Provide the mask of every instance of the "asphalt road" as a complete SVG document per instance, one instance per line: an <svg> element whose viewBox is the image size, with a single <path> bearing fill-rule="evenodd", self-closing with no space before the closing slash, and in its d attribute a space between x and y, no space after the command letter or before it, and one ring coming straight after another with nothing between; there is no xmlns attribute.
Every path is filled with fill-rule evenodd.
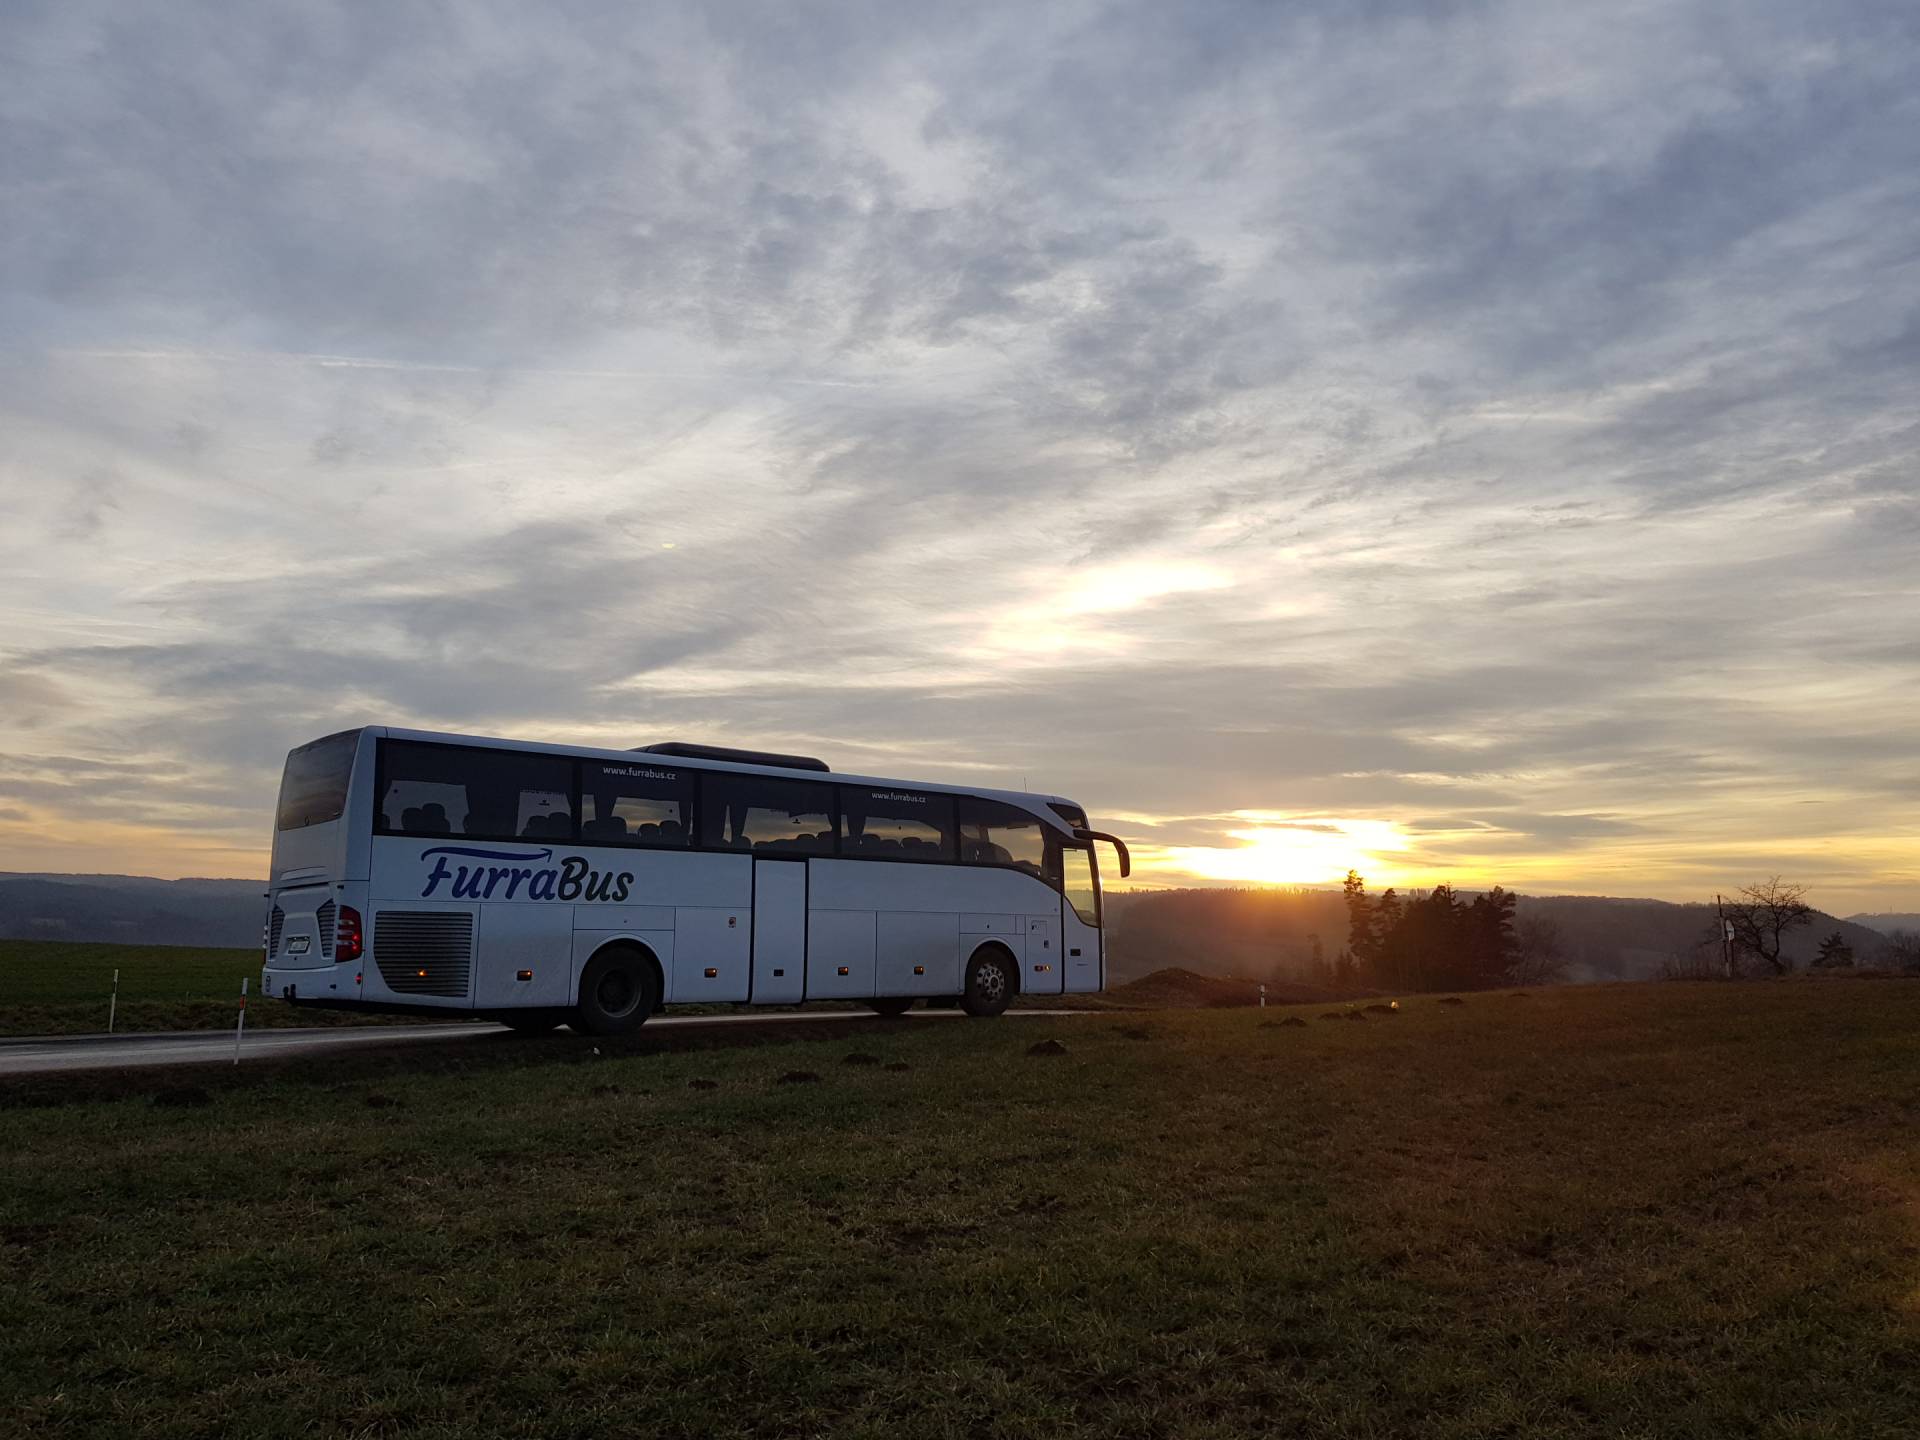
<svg viewBox="0 0 1920 1440"><path fill-rule="evenodd" d="M231 1062L236 1048L232 1030L0 1039L0 1076ZM247 1032L240 1044L241 1062L380 1045L434 1042L451 1043L506 1036L505 1027L494 1023L437 1023L425 1025L268 1029ZM867 1011L806 1012L653 1017L641 1030L642 1035L700 1027L793 1026L826 1021L858 1023L882 1018ZM907 1014L916 1021L961 1018L959 1010L914 1010ZM1059 1016L1083 1013L1075 1010L1008 1010L1007 1016Z"/></svg>

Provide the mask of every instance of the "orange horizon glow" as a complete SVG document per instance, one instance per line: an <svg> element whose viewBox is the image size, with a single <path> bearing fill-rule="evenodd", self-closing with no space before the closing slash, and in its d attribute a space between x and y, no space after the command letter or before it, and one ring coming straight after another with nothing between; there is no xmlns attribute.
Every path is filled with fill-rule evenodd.
<svg viewBox="0 0 1920 1440"><path fill-rule="evenodd" d="M1227 832L1238 846L1172 846L1155 852L1171 868L1200 879L1271 885L1339 884L1350 869L1388 885L1403 877L1399 863L1387 857L1403 854L1411 848L1407 835L1392 821L1327 817L1271 817L1248 814L1239 817L1257 822Z"/></svg>
<svg viewBox="0 0 1920 1440"><path fill-rule="evenodd" d="M1204 888L1228 886L1338 888L1349 869L1362 875L1370 892L1424 890L1443 882L1468 891L1500 886L1525 894L1583 894L1694 902L1776 872L1811 886L1815 905L1831 914L1920 910L1919 843L1903 835L1760 838L1751 832L1710 845L1680 833L1656 833L1599 844L1543 849L1491 827L1426 832L1383 818L1246 811L1185 821L1221 837L1218 844L1167 844L1153 834L1173 819L1143 814L1115 815L1108 823L1134 850L1134 874L1124 886L1107 866L1108 888ZM106 822L77 827L46 811L22 807L0 820L0 871L64 875L123 874L162 878L264 878L268 869L270 836L249 826Z"/></svg>

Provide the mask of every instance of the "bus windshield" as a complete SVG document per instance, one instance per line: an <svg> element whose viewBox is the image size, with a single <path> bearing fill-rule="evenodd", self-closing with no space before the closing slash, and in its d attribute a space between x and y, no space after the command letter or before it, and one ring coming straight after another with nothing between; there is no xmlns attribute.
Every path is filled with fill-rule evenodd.
<svg viewBox="0 0 1920 1440"><path fill-rule="evenodd" d="M288 753L277 809L277 830L286 831L337 819L345 809L351 772L360 731L350 730L327 736Z"/></svg>

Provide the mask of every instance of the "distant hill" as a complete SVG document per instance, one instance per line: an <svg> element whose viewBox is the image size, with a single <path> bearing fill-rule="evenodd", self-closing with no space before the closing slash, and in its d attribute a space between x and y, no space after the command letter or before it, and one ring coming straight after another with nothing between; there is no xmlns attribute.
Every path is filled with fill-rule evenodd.
<svg viewBox="0 0 1920 1440"><path fill-rule="evenodd" d="M1347 944L1347 923L1341 894L1332 891L1213 889L1115 893L1107 898L1110 984L1123 984L1172 965L1209 976L1312 980L1314 952L1331 959ZM1544 915L1558 926L1569 961L1569 979L1577 983L1658 978L1668 963L1679 961L1715 935L1713 906L1603 897L1522 897L1517 913ZM1839 931L1863 963L1871 963L1886 944L1882 932L1818 912L1811 924L1790 934L1784 952L1803 970L1825 937Z"/></svg>
<svg viewBox="0 0 1920 1440"><path fill-rule="evenodd" d="M115 875L62 876L0 873L0 938L129 943L206 947L253 948L260 944L265 908L263 880L187 879L170 881L147 877Z"/></svg>
<svg viewBox="0 0 1920 1440"><path fill-rule="evenodd" d="M1848 923L1865 927L1883 934L1890 934L1897 930L1920 934L1920 913L1878 913L1874 914L1858 914L1847 917Z"/></svg>
<svg viewBox="0 0 1920 1440"><path fill-rule="evenodd" d="M1337 891L1298 889L1191 889L1111 893L1106 900L1110 985L1121 985L1174 965L1208 977L1313 983L1315 954L1331 960L1347 944L1343 899ZM0 874L0 938L250 948L260 944L265 882L242 879L163 879L121 875ZM1712 906L1604 897L1521 897L1520 913L1545 913L1559 925L1576 981L1652 978L1712 933ZM1824 937L1838 930L1866 964L1884 947L1884 932L1906 927L1920 932L1920 915L1857 916L1845 921L1818 914L1813 924L1793 933L1786 951L1803 969Z"/></svg>

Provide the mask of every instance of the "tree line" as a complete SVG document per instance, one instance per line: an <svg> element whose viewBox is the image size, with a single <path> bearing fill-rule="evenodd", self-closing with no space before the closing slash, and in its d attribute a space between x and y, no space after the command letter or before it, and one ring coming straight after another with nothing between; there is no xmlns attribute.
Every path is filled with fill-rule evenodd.
<svg viewBox="0 0 1920 1440"><path fill-rule="evenodd" d="M1402 898L1391 886L1377 897L1368 895L1363 877L1350 869L1342 886L1349 927L1348 944L1334 963L1335 981L1391 990L1481 989L1514 984L1542 984L1561 978L1567 964L1557 928L1548 918L1531 916L1516 921L1517 895L1498 886L1465 902L1446 884Z"/></svg>

